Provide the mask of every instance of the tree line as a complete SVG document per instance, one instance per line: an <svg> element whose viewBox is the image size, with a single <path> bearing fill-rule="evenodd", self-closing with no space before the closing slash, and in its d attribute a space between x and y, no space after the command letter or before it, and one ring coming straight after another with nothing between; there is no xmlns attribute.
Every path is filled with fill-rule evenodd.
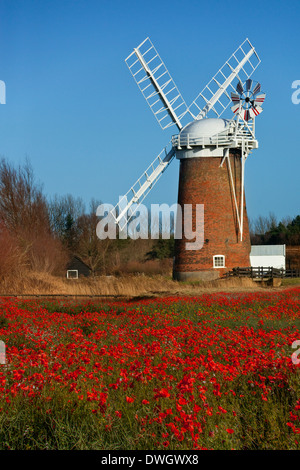
<svg viewBox="0 0 300 470"><path fill-rule="evenodd" d="M96 210L98 202L93 199L87 212L82 200L71 195L55 196L49 200L45 197L41 186L37 183L30 163L26 161L24 165L14 166L2 157L0 161L0 278L12 274L16 275L26 268L36 271L43 271L54 274L63 274L70 257L75 253L88 263L94 273L102 268L104 254L107 249L105 241L100 241L97 237L95 230L97 222Z"/></svg>
<svg viewBox="0 0 300 470"><path fill-rule="evenodd" d="M287 217L278 222L275 214L271 213L267 216L259 216L256 220L250 221L250 231L251 243L254 245L286 244L288 246L300 246L300 215L293 217Z"/></svg>
<svg viewBox="0 0 300 470"><path fill-rule="evenodd" d="M24 270L43 271L52 274L64 274L68 262L73 255L79 256L90 267L93 274L109 274L130 262L139 263L170 259L174 256L174 238L153 240L109 239L101 240L97 237L96 227L99 220L96 210L101 201L91 199L88 209L81 198L69 194L61 196L56 195L48 200L43 193L42 186L37 183L30 163L26 161L23 165L15 166L2 157L0 161L0 277L18 274ZM275 244L300 245L300 215L277 222L275 215L271 214L267 217L260 216L250 223L251 244Z"/></svg>
<svg viewBox="0 0 300 470"><path fill-rule="evenodd" d="M31 164L27 160L23 165L14 166L3 157L0 161L0 279L12 275L16 275L27 269L54 274L65 275L68 262L75 255L82 259L91 269L92 274L110 274L122 268L130 262L138 263L156 258L151 252L153 245L153 240L109 239L101 240L97 237L96 228L99 218L96 214L96 210L101 201L92 198L87 208L81 198L70 194L64 195L56 195L49 199L45 197L42 187L36 180Z"/></svg>

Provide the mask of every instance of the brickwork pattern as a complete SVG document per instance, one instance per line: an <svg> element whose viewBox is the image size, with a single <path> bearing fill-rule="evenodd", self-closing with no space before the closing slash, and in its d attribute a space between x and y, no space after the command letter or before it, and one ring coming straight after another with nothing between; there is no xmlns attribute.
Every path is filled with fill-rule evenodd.
<svg viewBox="0 0 300 470"><path fill-rule="evenodd" d="M233 193L231 187L229 170L227 160L220 168L221 158L217 157L201 157L180 160L180 165L178 201L182 208L184 204L193 204L193 230L196 230L195 209L195 204L204 204L204 246L199 250L186 251L186 242L192 242L183 236L181 240L176 240L174 270L176 272L186 272L216 269L221 273L238 266L250 266L250 237L246 205L244 196L243 242L239 242L239 230L236 213ZM230 151L230 159L238 205L240 208L241 188L241 159L240 152L235 149ZM213 255L225 255L225 268L213 268Z"/></svg>

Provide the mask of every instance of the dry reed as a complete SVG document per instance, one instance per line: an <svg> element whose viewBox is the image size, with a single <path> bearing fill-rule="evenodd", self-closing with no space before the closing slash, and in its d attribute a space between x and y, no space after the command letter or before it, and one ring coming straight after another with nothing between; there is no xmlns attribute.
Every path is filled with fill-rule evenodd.
<svg viewBox="0 0 300 470"><path fill-rule="evenodd" d="M62 277L54 276L48 273L34 272L28 271L22 276L16 276L12 279L4 279L0 284L0 295L61 295L84 296L122 296L127 297L165 295L196 295L207 292L230 291L250 291L259 290L262 288L250 279L221 279L213 281L201 282L181 282L173 280L170 277L162 275L130 274L118 276L104 276L75 279L67 279Z"/></svg>

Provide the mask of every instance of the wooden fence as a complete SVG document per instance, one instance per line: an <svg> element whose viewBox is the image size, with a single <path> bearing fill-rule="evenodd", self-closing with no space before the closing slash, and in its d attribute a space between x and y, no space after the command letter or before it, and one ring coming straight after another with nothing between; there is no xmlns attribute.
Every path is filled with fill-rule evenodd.
<svg viewBox="0 0 300 470"><path fill-rule="evenodd" d="M279 269L271 267L237 267L225 273L224 277L248 277L254 279L261 279L282 278L293 278L300 277L300 270L284 269Z"/></svg>

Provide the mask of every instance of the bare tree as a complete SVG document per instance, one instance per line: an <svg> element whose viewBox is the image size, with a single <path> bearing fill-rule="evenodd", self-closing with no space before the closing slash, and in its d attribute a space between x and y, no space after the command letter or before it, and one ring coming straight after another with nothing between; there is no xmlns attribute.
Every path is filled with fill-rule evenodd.
<svg viewBox="0 0 300 470"><path fill-rule="evenodd" d="M54 240L51 230L47 204L46 200L42 192L41 186L36 183L32 168L27 160L23 166L14 167L3 158L0 161L0 222L2 229L2 233L5 234L5 241L9 238L11 247L16 245L18 254L15 258L16 262L24 267L24 264L33 269L42 269L50 272L62 262L62 252L60 243Z"/></svg>
<svg viewBox="0 0 300 470"><path fill-rule="evenodd" d="M0 162L0 219L7 229L20 236L27 232L31 232L37 229L45 228L49 229L49 221L46 201L42 193L42 189L35 181L32 169L28 161L22 166L15 168L4 159L2 158Z"/></svg>
<svg viewBox="0 0 300 470"><path fill-rule="evenodd" d="M99 219L96 213L97 208L102 202L92 199L90 203L90 210L88 214L82 215L79 219L78 224L80 231L80 240L79 240L77 253L90 267L93 273L102 272L106 272L107 258L107 253L112 244L112 240L108 239L102 240L99 239L96 233L96 227Z"/></svg>
<svg viewBox="0 0 300 470"><path fill-rule="evenodd" d="M0 280L6 279L16 274L16 272L25 266L25 260L21 256L20 250L18 246L16 238L12 236L6 227L2 224L0 224Z"/></svg>
<svg viewBox="0 0 300 470"><path fill-rule="evenodd" d="M84 216L85 212L85 206L81 198L76 198L70 194L63 196L59 196L55 195L48 205L50 221L50 225L53 232L63 243L70 252L76 251L80 236L80 229L79 222L80 218Z"/></svg>
<svg viewBox="0 0 300 470"><path fill-rule="evenodd" d="M268 216L258 216L256 220L252 220L250 226L250 230L253 234L260 235L264 235L277 225L277 219L275 214L271 212L270 212Z"/></svg>

